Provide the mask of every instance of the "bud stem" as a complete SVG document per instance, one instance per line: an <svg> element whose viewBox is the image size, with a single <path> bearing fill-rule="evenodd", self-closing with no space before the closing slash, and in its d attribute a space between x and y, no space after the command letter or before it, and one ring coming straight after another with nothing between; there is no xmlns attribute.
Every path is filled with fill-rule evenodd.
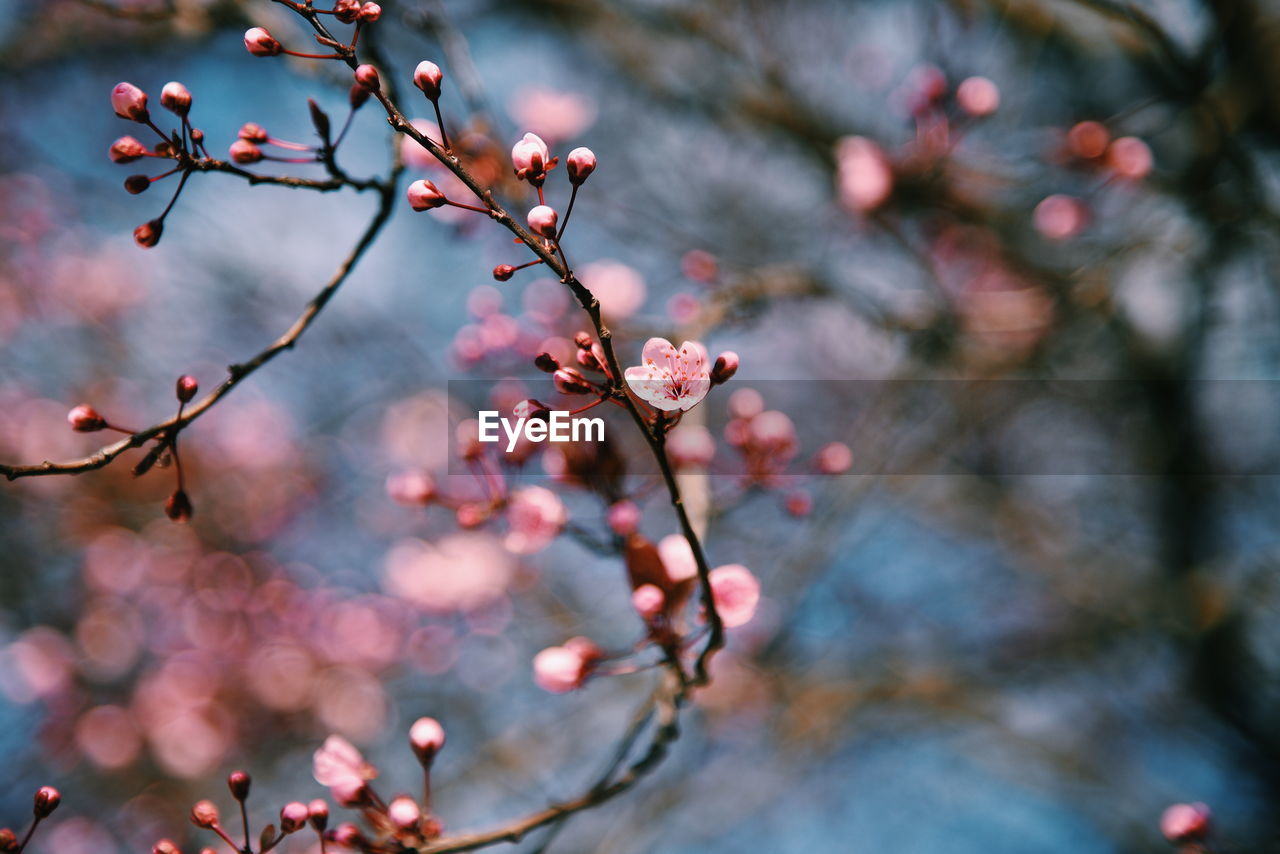
<svg viewBox="0 0 1280 854"><path fill-rule="evenodd" d="M451 153L451 150L446 133L438 98L432 101L438 125L440 131L442 148L447 152Z"/></svg>

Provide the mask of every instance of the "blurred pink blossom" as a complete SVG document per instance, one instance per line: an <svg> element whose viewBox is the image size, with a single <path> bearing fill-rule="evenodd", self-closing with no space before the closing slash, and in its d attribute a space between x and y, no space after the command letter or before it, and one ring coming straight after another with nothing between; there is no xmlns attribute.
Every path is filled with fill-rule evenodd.
<svg viewBox="0 0 1280 854"><path fill-rule="evenodd" d="M527 87L517 91L510 101L508 111L517 126L527 129L553 144L577 137L594 123L596 116L595 104L585 95L569 92L562 92L542 87Z"/></svg>
<svg viewBox="0 0 1280 854"><path fill-rule="evenodd" d="M849 136L838 141L836 152L838 197L844 206L855 213L866 213L877 208L887 200L893 189L894 181L892 168L882 148L872 140L858 136Z"/></svg>
<svg viewBox="0 0 1280 854"><path fill-rule="evenodd" d="M507 548L516 554L529 554L542 549L558 536L567 521L567 514L563 504L555 493L543 487L529 486L514 491L511 495L507 509L507 519L510 530L504 541Z"/></svg>
<svg viewBox="0 0 1280 854"><path fill-rule="evenodd" d="M734 628L745 624L751 620L755 613L760 597L760 589L759 582L747 568L738 564L730 564L712 569L709 576L717 612L726 628Z"/></svg>
<svg viewBox="0 0 1280 854"><path fill-rule="evenodd" d="M585 265L579 272L580 279L600 301L602 311L607 318L614 321L622 321L633 315L643 304L647 295L647 288L643 277L633 268L620 262L611 260L600 260Z"/></svg>

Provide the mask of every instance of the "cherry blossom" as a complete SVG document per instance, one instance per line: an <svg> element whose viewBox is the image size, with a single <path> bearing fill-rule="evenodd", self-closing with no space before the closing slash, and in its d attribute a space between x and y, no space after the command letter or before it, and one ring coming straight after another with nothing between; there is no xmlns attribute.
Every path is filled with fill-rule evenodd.
<svg viewBox="0 0 1280 854"><path fill-rule="evenodd" d="M510 530L504 542L508 549L517 554L529 554L544 548L559 534L568 519L563 503L555 493L543 487L529 486L517 490L512 493L507 510L507 519Z"/></svg>
<svg viewBox="0 0 1280 854"><path fill-rule="evenodd" d="M747 568L738 564L729 564L712 569L709 576L716 609L725 627L732 628L743 625L750 621L754 615L760 598L760 589L759 582Z"/></svg>
<svg viewBox="0 0 1280 854"><path fill-rule="evenodd" d="M699 342L684 341L678 349L665 339L654 337L647 340L642 353L643 364L627 368L624 373L627 382L634 392L649 404L663 411L686 411L701 402L711 388L710 363L706 348Z"/></svg>
<svg viewBox="0 0 1280 854"><path fill-rule="evenodd" d="M343 805L358 803L363 795L366 782L378 776L375 768L367 763L357 748L340 735L330 735L313 756L313 775L317 782L329 788L337 801Z"/></svg>

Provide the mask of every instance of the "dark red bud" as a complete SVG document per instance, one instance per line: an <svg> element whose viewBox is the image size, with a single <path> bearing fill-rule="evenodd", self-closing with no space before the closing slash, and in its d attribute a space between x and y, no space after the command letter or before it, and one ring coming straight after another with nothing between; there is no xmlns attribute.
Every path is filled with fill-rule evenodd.
<svg viewBox="0 0 1280 854"><path fill-rule="evenodd" d="M131 194L139 194L145 192L151 186L151 182L147 175L137 174L128 177L124 182L124 188Z"/></svg>
<svg viewBox="0 0 1280 854"><path fill-rule="evenodd" d="M234 771L228 776L227 781L228 786L231 793L236 800L242 802L246 800L250 792L251 780L250 776L246 773L242 771Z"/></svg>
<svg viewBox="0 0 1280 854"><path fill-rule="evenodd" d="M53 813L60 803L61 796L58 790L50 786L42 786L36 792L34 798L34 816L38 819L46 818Z"/></svg>
<svg viewBox="0 0 1280 854"><path fill-rule="evenodd" d="M198 391L199 386L197 381L192 375L181 375L176 382L176 396L179 401L183 403L188 403L194 398Z"/></svg>
<svg viewBox="0 0 1280 854"><path fill-rule="evenodd" d="M544 352L539 354L535 358L534 363L537 368L547 373L553 373L560 368L559 362L550 353Z"/></svg>
<svg viewBox="0 0 1280 854"><path fill-rule="evenodd" d="M511 279L517 269L514 266L506 264L500 264L493 269L493 278L498 281L507 281Z"/></svg>

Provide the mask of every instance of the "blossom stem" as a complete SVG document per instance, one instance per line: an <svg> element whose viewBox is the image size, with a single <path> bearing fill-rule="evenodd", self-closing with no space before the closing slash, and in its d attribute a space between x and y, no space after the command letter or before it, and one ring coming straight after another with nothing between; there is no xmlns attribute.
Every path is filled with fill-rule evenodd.
<svg viewBox="0 0 1280 854"><path fill-rule="evenodd" d="M439 104L439 98L431 100L433 105L442 142L442 147L446 152L451 150L448 140L442 115Z"/></svg>
<svg viewBox="0 0 1280 854"><path fill-rule="evenodd" d="M571 217L578 192L579 184L572 187L570 199L567 206L566 213L556 237L557 243L559 242L563 235Z"/></svg>

